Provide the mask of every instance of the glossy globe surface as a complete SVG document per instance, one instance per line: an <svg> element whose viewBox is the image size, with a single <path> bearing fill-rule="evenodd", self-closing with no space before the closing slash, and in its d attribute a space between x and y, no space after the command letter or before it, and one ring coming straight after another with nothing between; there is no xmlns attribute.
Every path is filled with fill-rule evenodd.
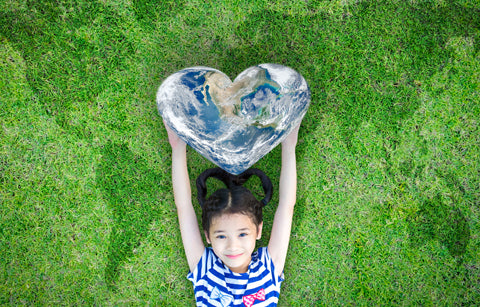
<svg viewBox="0 0 480 307"><path fill-rule="evenodd" d="M263 64L245 69L233 82L223 73L210 67L193 67L184 69L171 75L162 83L157 92L157 107L166 124L185 142L205 157L223 169L233 174L240 174L251 166L274 148L300 123L308 108L310 101L310 91L304 78L293 69L277 64Z"/></svg>

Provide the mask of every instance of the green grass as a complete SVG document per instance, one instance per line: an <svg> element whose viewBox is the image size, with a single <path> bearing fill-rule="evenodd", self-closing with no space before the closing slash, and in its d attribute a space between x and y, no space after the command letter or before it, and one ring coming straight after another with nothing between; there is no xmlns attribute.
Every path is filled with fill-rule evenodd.
<svg viewBox="0 0 480 307"><path fill-rule="evenodd" d="M198 65L216 67L233 78L247 67L268 61L290 66L303 74L312 89L312 103L302 125L298 149L299 192L280 302L281 306L358 305L472 305L480 300L480 2L471 0L343 1L68 1L23 1L5 0L0 3L0 305L192 305L194 301L176 218L170 179L170 149L155 104L156 89L167 76L183 68ZM276 148L254 166L265 170L278 186L280 151ZM191 149L188 154L191 181L211 164ZM261 243L267 243L275 206L265 208L265 235ZM252 191L262 194L257 182L251 182Z"/></svg>

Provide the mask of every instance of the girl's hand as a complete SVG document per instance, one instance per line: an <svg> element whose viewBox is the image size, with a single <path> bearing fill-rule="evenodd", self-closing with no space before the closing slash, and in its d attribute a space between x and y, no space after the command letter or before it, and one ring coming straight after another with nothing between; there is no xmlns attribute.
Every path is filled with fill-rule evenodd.
<svg viewBox="0 0 480 307"><path fill-rule="evenodd" d="M172 131L164 121L164 125L167 131L169 142L173 150L185 148L186 146L185 142L182 141L175 132Z"/></svg>

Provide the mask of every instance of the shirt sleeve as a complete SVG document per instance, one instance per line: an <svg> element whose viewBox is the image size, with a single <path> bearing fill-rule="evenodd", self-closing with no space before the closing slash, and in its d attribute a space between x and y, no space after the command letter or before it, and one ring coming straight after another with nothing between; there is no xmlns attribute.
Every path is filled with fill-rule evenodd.
<svg viewBox="0 0 480 307"><path fill-rule="evenodd" d="M263 248L259 249L261 259L271 273L276 284L281 284L284 280L284 272L282 271L280 275L275 274L275 267L272 259L267 247L261 247Z"/></svg>
<svg viewBox="0 0 480 307"><path fill-rule="evenodd" d="M193 272L190 271L187 276L187 279L191 281L194 285L205 276L206 272L211 268L215 260L215 256L213 252L214 251L209 248L205 248L204 252Z"/></svg>

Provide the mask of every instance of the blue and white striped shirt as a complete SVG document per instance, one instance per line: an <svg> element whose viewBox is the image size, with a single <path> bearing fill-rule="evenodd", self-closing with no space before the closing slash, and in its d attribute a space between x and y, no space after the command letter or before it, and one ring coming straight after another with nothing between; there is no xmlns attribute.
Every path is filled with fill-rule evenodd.
<svg viewBox="0 0 480 307"><path fill-rule="evenodd" d="M187 277L194 284L194 290L197 306L216 306L220 307L233 306L277 306L281 283L284 278L275 274L274 265L266 247L262 247L252 254L252 260L246 273L234 273L227 267L223 263L215 254L209 246L205 250L197 266L194 271L189 273Z"/></svg>

